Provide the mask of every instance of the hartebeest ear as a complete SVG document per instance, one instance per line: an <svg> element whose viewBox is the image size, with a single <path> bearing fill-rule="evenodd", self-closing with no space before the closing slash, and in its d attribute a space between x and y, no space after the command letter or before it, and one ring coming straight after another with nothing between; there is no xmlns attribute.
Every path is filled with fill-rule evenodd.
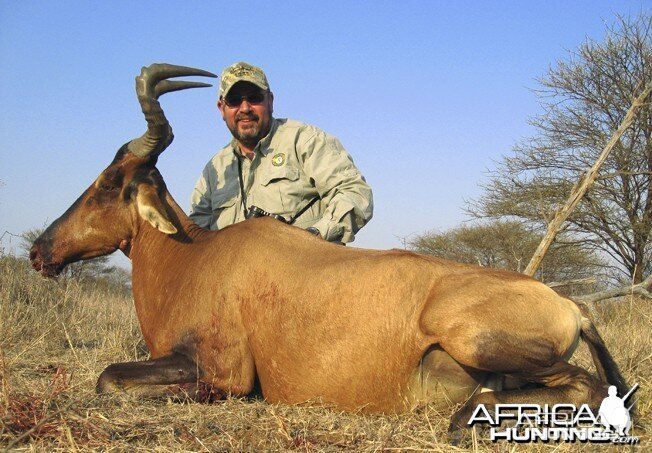
<svg viewBox="0 0 652 453"><path fill-rule="evenodd" d="M173 234L177 232L176 227L170 221L165 213L165 209L154 186L147 184L140 184L137 191L136 202L139 215L145 220L150 223L153 227L166 234Z"/></svg>

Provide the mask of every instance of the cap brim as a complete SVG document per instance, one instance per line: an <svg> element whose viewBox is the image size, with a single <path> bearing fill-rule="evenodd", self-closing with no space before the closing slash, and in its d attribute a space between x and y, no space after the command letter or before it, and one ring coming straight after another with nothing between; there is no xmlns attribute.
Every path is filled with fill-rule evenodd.
<svg viewBox="0 0 652 453"><path fill-rule="evenodd" d="M237 84L241 82L247 82L252 84L258 87L263 90L268 91L269 87L262 84L255 80L255 79L247 77L242 77L232 83L224 92L219 95L223 96L227 95L230 90Z"/></svg>

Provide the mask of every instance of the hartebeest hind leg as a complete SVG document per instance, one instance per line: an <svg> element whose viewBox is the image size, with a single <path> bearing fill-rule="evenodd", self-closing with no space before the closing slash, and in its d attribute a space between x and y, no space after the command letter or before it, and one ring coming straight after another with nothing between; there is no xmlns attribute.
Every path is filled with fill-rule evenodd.
<svg viewBox="0 0 652 453"><path fill-rule="evenodd" d="M559 361L549 367L543 367L531 372L514 374L514 376L530 382L544 385L540 388L480 393L475 395L457 412L452 416L449 431L453 440L459 440L462 430L469 427L468 423L474 411L479 404L484 404L489 412L493 412L494 406L499 403L551 405L562 403L576 404L579 408L580 404L587 404L596 410L607 393L608 385L593 377L583 369L563 361Z"/></svg>
<svg viewBox="0 0 652 453"><path fill-rule="evenodd" d="M116 363L109 366L101 373L97 383L97 393L120 393L143 398L171 397L170 396L193 399L204 399L212 397L211 390L198 380L199 370L195 361L180 353L173 354L152 360L137 362Z"/></svg>

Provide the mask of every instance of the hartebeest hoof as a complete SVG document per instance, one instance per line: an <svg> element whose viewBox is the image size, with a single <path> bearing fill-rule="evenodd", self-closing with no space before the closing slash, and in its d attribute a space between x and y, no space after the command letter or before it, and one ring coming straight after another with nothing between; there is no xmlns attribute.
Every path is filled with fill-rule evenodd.
<svg viewBox="0 0 652 453"><path fill-rule="evenodd" d="M450 444L456 446L460 446L464 445L470 441L470 431L464 422L461 413L465 407L463 407L452 415L448 430L448 440Z"/></svg>
<svg viewBox="0 0 652 453"><path fill-rule="evenodd" d="M456 446L461 446L464 438L464 431L459 429L453 429L449 428L448 435L448 440L451 445Z"/></svg>

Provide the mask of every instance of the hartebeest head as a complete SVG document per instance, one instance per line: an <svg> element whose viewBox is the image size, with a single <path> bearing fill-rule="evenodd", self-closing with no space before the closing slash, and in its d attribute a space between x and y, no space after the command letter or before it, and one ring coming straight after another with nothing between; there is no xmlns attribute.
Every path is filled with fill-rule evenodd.
<svg viewBox="0 0 652 453"><path fill-rule="evenodd" d="M68 263L108 254L128 243L135 231L137 224L143 219L162 232L168 234L176 234L176 228L169 219L160 196L166 187L155 165L158 157L173 140L172 131L157 98L164 93L190 88L212 86L202 82L172 81L166 79L181 76L198 76L217 77L210 72L187 67L165 64L155 64L143 68L136 80L136 92L148 125L147 130L142 136L122 146L111 163L63 215L51 224L34 243L29 254L32 266L46 276L57 276Z"/></svg>

